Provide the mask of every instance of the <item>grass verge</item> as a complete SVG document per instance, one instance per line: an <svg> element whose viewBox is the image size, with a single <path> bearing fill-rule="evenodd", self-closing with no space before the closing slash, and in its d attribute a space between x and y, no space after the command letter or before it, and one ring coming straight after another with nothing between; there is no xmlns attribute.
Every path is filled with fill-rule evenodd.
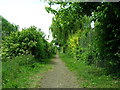
<svg viewBox="0 0 120 90"><path fill-rule="evenodd" d="M105 73L102 68L99 68L94 66L90 66L88 65L84 62L79 60L79 61L74 59L69 56L65 54L60 54L60 58L65 62L67 67L72 71L76 72L76 73L78 77L79 82L80 80L80 87L83 88L120 88L120 81L118 80L114 80L111 76L105 75Z"/></svg>
<svg viewBox="0 0 120 90"><path fill-rule="evenodd" d="M40 83L39 86L36 86L36 84L38 84L36 80L40 81L39 80L41 79L41 75L40 74L52 68L51 64L49 64L51 59L43 59L45 60L44 62L40 62L37 60L31 55L23 55L16 57L12 59L7 60L7 62L2 62L2 88L31 88L29 87L33 88L40 87Z"/></svg>

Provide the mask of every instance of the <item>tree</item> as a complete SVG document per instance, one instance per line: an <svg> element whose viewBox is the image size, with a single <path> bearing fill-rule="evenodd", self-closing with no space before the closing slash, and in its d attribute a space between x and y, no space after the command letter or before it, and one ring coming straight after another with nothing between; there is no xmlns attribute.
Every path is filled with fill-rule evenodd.
<svg viewBox="0 0 120 90"><path fill-rule="evenodd" d="M12 24L3 17L1 15L0 17L2 21L2 33L3 39L5 36L9 36L11 32L14 32L18 31L18 25Z"/></svg>

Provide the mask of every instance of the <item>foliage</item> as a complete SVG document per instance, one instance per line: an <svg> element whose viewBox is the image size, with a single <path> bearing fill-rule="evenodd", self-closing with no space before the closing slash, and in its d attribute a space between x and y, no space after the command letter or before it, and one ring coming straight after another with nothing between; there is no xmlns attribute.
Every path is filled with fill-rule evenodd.
<svg viewBox="0 0 120 90"><path fill-rule="evenodd" d="M90 3L84 2L86 3L81 2L69 3L59 3L59 2L56 4L60 4L60 9L55 11L57 12L54 17L50 29L52 32L54 39L55 43L60 46L61 50L62 50L78 60L83 61L90 65L93 64L96 66L104 68L108 73L116 76L120 76L120 69L119 71L120 65L120 44L119 46L120 38L120 25L119 21L120 17L120 8L119 3L112 3L108 2L100 3ZM91 28L91 22L93 22L95 23L94 28Z"/></svg>
<svg viewBox="0 0 120 90"><path fill-rule="evenodd" d="M120 74L119 67L120 69L120 44L119 46L120 38L120 23L118 23L120 18L120 8L119 3L103 3L102 5L97 7L97 11L94 12L94 18L96 22L95 29L96 33L97 31L98 37L98 38L97 42L99 43L98 48L99 48L100 58L106 65L107 70L110 72L115 74L116 73Z"/></svg>
<svg viewBox="0 0 120 90"><path fill-rule="evenodd" d="M51 60L46 58L50 58L54 53L55 55L55 47L52 43L48 43L45 39L45 36L43 32L39 29L38 29L34 26L32 26L28 28L21 30L23 31L18 31L18 26L12 24L2 17L1 16L2 20L2 26L3 32L2 30L3 37L2 42L2 46L0 50L2 49L2 82L3 88L14 88L25 87L29 87L29 83L33 82L30 80L29 80L31 75L36 73L37 72L41 72L46 70L51 67L48 66L50 65L47 65L50 61Z"/></svg>
<svg viewBox="0 0 120 90"><path fill-rule="evenodd" d="M55 11L56 10L53 10L50 6L48 10L48 7L46 7L46 10L49 14L50 12L54 14L54 11L58 13L55 13L55 17L53 19L52 24L50 28L51 32L52 30L53 37L56 41L56 44L62 46L67 43L67 38L68 40L69 35L71 35L75 33L76 33L76 31L80 29L82 26L81 18L86 14L89 15L91 15L91 11L93 11L96 6L97 8L97 5L101 4L99 3L94 3L94 5L91 3L80 3L76 2L74 3L58 2L58 3L56 2L54 3L60 4L60 9ZM88 8L86 13L86 7L91 7L89 10ZM62 38L61 36L62 34Z"/></svg>
<svg viewBox="0 0 120 90"><path fill-rule="evenodd" d="M11 32L15 32L18 31L18 25L12 24L4 18L5 17L0 16L2 23L2 35L3 37L2 38L6 37L4 36L9 36Z"/></svg>
<svg viewBox="0 0 120 90"><path fill-rule="evenodd" d="M107 75L106 74L104 70L104 69L96 67L92 65L87 65L84 61L80 61L72 58L68 55L64 54L60 54L60 58L66 63L66 67L67 65L68 67L71 71L76 72L76 74L78 77L79 83L81 88L120 88L119 83L120 83L119 80L116 79L115 81L113 78L111 78L110 74L109 76Z"/></svg>
<svg viewBox="0 0 120 90"><path fill-rule="evenodd" d="M28 55L26 54L31 54L37 58L41 58L41 59L50 57L53 54L51 53L55 50L52 51L52 44L50 47L50 45L44 38L44 34L40 31L38 31L36 27L32 26L34 27L26 28L28 29L23 29L21 32L19 31L11 33L10 36L5 37L5 39L2 44L3 44L2 47L3 51L2 55L3 57L3 61L7 58L5 57L10 58L21 55L22 53L22 55L24 54Z"/></svg>
<svg viewBox="0 0 120 90"><path fill-rule="evenodd" d="M2 87L5 88L26 88L31 87L30 84L32 82L33 82L31 79L32 76L39 72L40 73L47 70L51 68L52 67L47 64L50 60L51 59L47 60L44 60L47 62L42 63L38 62L32 55L20 55L22 56L18 56L12 59L7 60L7 62L3 62L2 65ZM41 77L40 75L39 78Z"/></svg>
<svg viewBox="0 0 120 90"><path fill-rule="evenodd" d="M7 21L6 19L2 18L3 22L3 33L2 46L2 82L3 88L14 88L25 87L29 87L29 83L31 83L30 76L36 73L37 72L41 72L46 70L49 68L51 68L46 64L50 62L51 61L46 58L50 58L54 53L55 55L55 46L52 45L52 43L48 43L45 39L45 36L43 32L39 29L38 29L34 26L32 26L28 28L21 30L23 31L18 31L17 28L17 26L15 26Z"/></svg>

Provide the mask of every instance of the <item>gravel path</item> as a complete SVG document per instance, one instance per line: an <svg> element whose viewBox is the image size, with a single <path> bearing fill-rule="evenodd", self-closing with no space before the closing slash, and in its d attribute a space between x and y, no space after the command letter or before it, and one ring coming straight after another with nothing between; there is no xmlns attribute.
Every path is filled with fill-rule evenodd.
<svg viewBox="0 0 120 90"><path fill-rule="evenodd" d="M77 79L73 73L69 71L67 67L65 65L60 59L58 55L55 55L57 56L53 59L52 63L54 66L55 67L51 70L50 70L47 72L43 74L43 79L41 81L41 88L79 88L79 85Z"/></svg>

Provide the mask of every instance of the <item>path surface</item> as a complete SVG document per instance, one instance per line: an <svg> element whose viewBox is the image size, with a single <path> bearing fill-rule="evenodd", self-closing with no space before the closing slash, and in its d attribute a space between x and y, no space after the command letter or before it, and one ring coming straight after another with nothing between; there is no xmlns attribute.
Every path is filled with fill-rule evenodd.
<svg viewBox="0 0 120 90"><path fill-rule="evenodd" d="M41 88L79 88L79 85L77 79L73 73L69 71L67 67L65 65L60 59L58 55L55 55L57 56L53 59L52 63L54 66L55 67L51 70L43 74L43 79L41 81Z"/></svg>

